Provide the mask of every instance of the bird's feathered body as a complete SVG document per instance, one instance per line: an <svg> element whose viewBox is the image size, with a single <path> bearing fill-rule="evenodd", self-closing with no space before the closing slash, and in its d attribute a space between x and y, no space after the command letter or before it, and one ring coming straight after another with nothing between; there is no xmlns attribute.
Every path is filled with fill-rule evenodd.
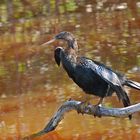
<svg viewBox="0 0 140 140"><path fill-rule="evenodd" d="M56 38L54 39L59 39L63 40L67 42L68 46L65 50L61 47L57 47L55 50L54 56L57 64L60 65L60 61L70 78L72 78L74 82L88 94L90 94L98 96L103 99L104 97L109 96L111 96L115 91L120 101L121 99L125 107L130 105L130 101L128 96L124 89L124 85L140 90L140 83L135 82L130 80L127 80L127 78L119 73L114 71L110 68L99 62L95 61L92 60L85 57L81 57L77 56L78 52L78 46L76 41L74 37L71 33L67 32L62 32L54 37ZM131 115L128 117L131 118Z"/></svg>
<svg viewBox="0 0 140 140"><path fill-rule="evenodd" d="M81 88L85 91L85 93L94 95L98 96L102 98L109 96L110 96L114 93L112 92L116 92L117 95L120 101L121 99L125 107L130 105L130 101L128 96L124 89L123 88L123 84L124 86L126 81L127 81L125 77L120 74L116 72L112 71L112 69L100 63L84 57L78 57L71 54L67 54L63 49L61 52L60 58L63 66L70 78ZM131 120L131 115L129 117Z"/></svg>
<svg viewBox="0 0 140 140"><path fill-rule="evenodd" d="M62 62L62 64L67 73L68 73L69 77L73 79L73 81L87 93L89 94L93 94L100 97L111 96L114 91L118 92L117 91L117 87L119 87L123 88L122 84L123 85L125 81L125 77L121 76L120 74L113 71L108 67L98 62L92 60L85 57L78 57L71 54L68 54L63 51L62 50L60 58ZM119 92L120 95L118 95L119 99L122 99L121 95Z"/></svg>
<svg viewBox="0 0 140 140"><path fill-rule="evenodd" d="M88 65L88 59L87 59L83 57L77 57L76 60L73 61L73 56L69 55L66 56L63 52L61 56L62 64L64 68L68 74L70 78L72 78L75 83L87 93L89 94L93 94L97 96L103 97L105 96L104 93L106 93L108 86L108 84L97 75Z"/></svg>

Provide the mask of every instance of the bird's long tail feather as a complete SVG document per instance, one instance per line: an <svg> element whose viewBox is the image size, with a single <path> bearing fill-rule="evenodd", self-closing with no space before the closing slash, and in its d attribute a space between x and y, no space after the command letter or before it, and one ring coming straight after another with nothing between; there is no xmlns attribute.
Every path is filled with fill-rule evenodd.
<svg viewBox="0 0 140 140"><path fill-rule="evenodd" d="M125 107L130 106L131 105L130 100L127 94L121 87L117 87L116 89L116 93L119 99L121 99L124 106ZM130 115L128 116L130 120L132 119L132 115Z"/></svg>
<svg viewBox="0 0 140 140"><path fill-rule="evenodd" d="M130 80L127 80L125 84L126 85L130 87L135 88L135 89L140 90L140 83Z"/></svg>

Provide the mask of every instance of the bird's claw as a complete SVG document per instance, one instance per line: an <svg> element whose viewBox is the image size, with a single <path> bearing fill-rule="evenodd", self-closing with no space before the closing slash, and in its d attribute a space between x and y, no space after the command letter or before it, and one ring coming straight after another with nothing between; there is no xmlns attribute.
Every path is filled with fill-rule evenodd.
<svg viewBox="0 0 140 140"><path fill-rule="evenodd" d="M89 103L85 101L83 102L80 103L80 108L81 109L77 110L78 115L80 112L83 116L84 112L83 110L85 110L85 107L89 105Z"/></svg>
<svg viewBox="0 0 140 140"><path fill-rule="evenodd" d="M90 106L90 103L85 101L80 103L80 108L78 109L77 110L78 115L80 112L82 115L86 112L83 111L87 109L86 108L89 104ZM94 105L94 107L92 111L93 111L94 115L94 117L98 117L101 118L100 107L103 105L101 104L96 104L98 105Z"/></svg>
<svg viewBox="0 0 140 140"><path fill-rule="evenodd" d="M101 118L100 107L102 105L98 104L100 105L94 105L94 110L93 108L94 116L94 117L98 117Z"/></svg>

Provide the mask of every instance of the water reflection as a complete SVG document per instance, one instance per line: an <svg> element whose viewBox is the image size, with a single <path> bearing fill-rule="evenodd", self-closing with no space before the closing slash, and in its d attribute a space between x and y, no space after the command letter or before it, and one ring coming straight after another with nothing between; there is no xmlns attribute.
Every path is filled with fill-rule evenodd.
<svg viewBox="0 0 140 140"><path fill-rule="evenodd" d="M55 47L59 45L64 46L61 42L54 43L52 47L45 48L41 48L40 45L59 32L65 30L72 32L78 40L80 54L102 62L124 73L129 77L140 82L140 28L139 1L123 1L123 3L118 1L93 1L85 0L81 1L77 0L67 1L48 0L36 1L12 1L8 0L0 3L0 86L0 139L19 139L23 136L33 133L42 129L51 116L62 102L71 98L79 100L83 100L85 95L83 93L67 76L63 69L56 66L53 57L53 51ZM67 115L55 132L45 136L45 139L75 139L79 140L84 139L100 139L132 139L136 140L140 138L139 131L139 113L136 114L131 122L126 119L103 118L101 119L85 116L78 115L74 112ZM139 91L127 89L129 91L132 102L136 103L140 101ZM115 97L106 99L105 105L110 106L122 106ZM94 103L99 99L96 97L92 98Z"/></svg>

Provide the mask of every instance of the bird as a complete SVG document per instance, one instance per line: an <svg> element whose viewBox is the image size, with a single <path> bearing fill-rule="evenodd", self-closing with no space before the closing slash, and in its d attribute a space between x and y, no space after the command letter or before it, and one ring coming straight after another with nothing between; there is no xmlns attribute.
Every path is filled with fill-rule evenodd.
<svg viewBox="0 0 140 140"><path fill-rule="evenodd" d="M54 57L56 62L59 67L61 63L64 69L67 73L70 78L87 94L94 95L100 97L99 101L96 105L97 107L102 104L104 98L110 96L115 92L119 100L121 100L125 108L126 107L131 105L130 100L123 86L127 86L135 89L140 90L140 83L127 79L126 76L120 73L113 70L109 67L102 63L83 56L79 56L78 51L78 46L77 41L72 33L65 31L63 31L56 35L55 36L54 38L47 42L41 45L48 45L56 40L62 40L66 42L67 43L67 47L65 48L61 47L57 47L54 51ZM133 115L128 115L129 119L131 119Z"/></svg>

